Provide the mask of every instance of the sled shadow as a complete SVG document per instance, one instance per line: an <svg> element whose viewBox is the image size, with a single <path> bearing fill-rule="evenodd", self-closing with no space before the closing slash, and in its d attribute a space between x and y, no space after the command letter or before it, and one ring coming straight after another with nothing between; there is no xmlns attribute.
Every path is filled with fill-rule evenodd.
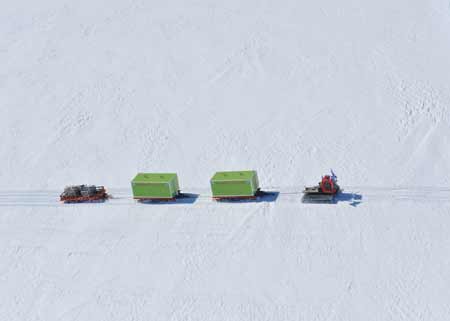
<svg viewBox="0 0 450 321"><path fill-rule="evenodd" d="M189 193L182 193L176 198L177 199L165 201L167 200L141 200L137 201L141 204L150 205L167 205L188 204L192 204L196 202L199 196L199 194Z"/></svg>
<svg viewBox="0 0 450 321"><path fill-rule="evenodd" d="M359 194L355 193L345 193L343 192L336 196L333 203L338 204L336 203L345 202L349 203L350 206L355 207L356 207L362 203L363 196Z"/></svg>

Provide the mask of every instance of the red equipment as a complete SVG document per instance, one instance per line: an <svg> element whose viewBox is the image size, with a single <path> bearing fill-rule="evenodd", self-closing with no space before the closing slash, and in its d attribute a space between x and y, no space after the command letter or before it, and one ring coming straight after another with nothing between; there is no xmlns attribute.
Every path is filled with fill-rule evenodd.
<svg viewBox="0 0 450 321"><path fill-rule="evenodd" d="M337 194L341 191L340 187L337 183L337 178L334 174L332 175L327 175L323 176L321 182L317 186L311 187L305 187L303 199L303 202L309 203L310 202L332 202Z"/></svg>
<svg viewBox="0 0 450 321"><path fill-rule="evenodd" d="M323 176L322 179L321 183L319 183L319 187L324 194L335 194L338 192L339 188L339 187L335 178L334 180L330 175L325 175L327 176Z"/></svg>

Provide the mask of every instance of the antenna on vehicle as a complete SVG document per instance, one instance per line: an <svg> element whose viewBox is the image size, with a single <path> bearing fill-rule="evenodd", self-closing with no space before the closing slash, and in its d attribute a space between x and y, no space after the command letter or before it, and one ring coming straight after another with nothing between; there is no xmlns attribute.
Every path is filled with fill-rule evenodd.
<svg viewBox="0 0 450 321"><path fill-rule="evenodd" d="M332 169L330 169L332 176L333 179L337 179L337 177Z"/></svg>

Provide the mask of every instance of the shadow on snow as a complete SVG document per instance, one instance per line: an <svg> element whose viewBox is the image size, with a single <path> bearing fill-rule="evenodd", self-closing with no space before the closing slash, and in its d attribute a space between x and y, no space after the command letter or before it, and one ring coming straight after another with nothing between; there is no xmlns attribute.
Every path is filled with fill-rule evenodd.
<svg viewBox="0 0 450 321"><path fill-rule="evenodd" d="M195 203L199 196L199 194L189 193L182 193L173 200L141 200L137 201L141 204L152 205L158 205L165 204L169 205L180 204L191 204Z"/></svg>
<svg viewBox="0 0 450 321"><path fill-rule="evenodd" d="M236 198L224 199L216 200L217 202L224 203L252 203L271 202L275 202L277 199L280 193L277 191L269 191L271 192L265 191L261 191L257 194L256 198L250 199L242 199Z"/></svg>
<svg viewBox="0 0 450 321"><path fill-rule="evenodd" d="M348 202L350 206L356 207L362 203L362 199L363 199L362 195L355 193L346 193L342 192L336 196L333 202L335 204L339 203L340 202Z"/></svg>
<svg viewBox="0 0 450 321"><path fill-rule="evenodd" d="M313 197L305 195L303 196L302 201L303 203L312 204L336 204L344 202L349 203L350 206L356 207L362 203L362 195L355 193L348 193L342 192L334 196L328 195L318 195L317 197Z"/></svg>

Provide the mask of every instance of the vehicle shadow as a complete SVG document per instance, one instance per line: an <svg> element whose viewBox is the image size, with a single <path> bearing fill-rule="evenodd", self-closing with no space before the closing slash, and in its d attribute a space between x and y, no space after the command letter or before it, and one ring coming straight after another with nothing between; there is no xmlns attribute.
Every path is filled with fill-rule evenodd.
<svg viewBox="0 0 450 321"><path fill-rule="evenodd" d="M141 200L137 201L141 204L150 205L167 205L188 204L192 204L196 202L199 196L199 194L191 193L182 193L176 198L177 199L165 201L167 200Z"/></svg>
<svg viewBox="0 0 450 321"><path fill-rule="evenodd" d="M361 194L353 193L343 193L345 192L338 194L335 198L333 203L338 204L336 203L345 202L349 203L350 206L356 207L362 203L363 196Z"/></svg>

